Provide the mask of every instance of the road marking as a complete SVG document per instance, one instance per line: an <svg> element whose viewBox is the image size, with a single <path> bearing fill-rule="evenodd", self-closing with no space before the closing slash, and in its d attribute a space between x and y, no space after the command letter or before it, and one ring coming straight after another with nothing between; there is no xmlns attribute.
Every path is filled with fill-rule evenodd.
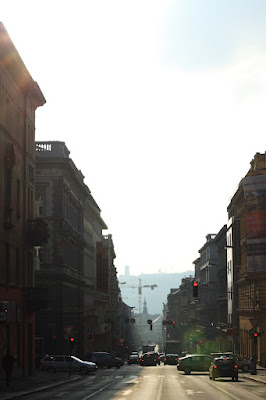
<svg viewBox="0 0 266 400"><path fill-rule="evenodd" d="M132 389L131 391L130 389L122 393L123 396L126 396L132 393Z"/></svg>
<svg viewBox="0 0 266 400"><path fill-rule="evenodd" d="M239 397L234 396L233 394L223 389L218 385L214 382L211 382L207 380L207 383L214 386L221 391L226 394L230 396L236 400L241 400L241 398ZM252 399L258 398L256 399L261 400L261 398L257 396L253 393L252 394Z"/></svg>
<svg viewBox="0 0 266 400"><path fill-rule="evenodd" d="M187 393L187 395L201 394L204 393L200 391L196 391L189 389L188 389L184 391L188 392Z"/></svg>
<svg viewBox="0 0 266 400"><path fill-rule="evenodd" d="M116 382L112 381L113 382L109 383L95 392L83 398L82 399L82 400L86 400L92 397L106 389L108 387L114 384Z"/></svg>
<svg viewBox="0 0 266 400"><path fill-rule="evenodd" d="M160 384L156 398L156 400L160 400L161 399L162 391L162 390L164 379L162 378L160 382Z"/></svg>

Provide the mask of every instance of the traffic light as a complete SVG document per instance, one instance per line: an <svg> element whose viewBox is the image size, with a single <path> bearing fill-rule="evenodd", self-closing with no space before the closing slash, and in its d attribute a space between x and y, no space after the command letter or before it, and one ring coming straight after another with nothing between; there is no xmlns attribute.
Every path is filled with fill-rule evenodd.
<svg viewBox="0 0 266 400"><path fill-rule="evenodd" d="M152 323L150 323L150 330L152 330Z"/></svg>
<svg viewBox="0 0 266 400"><path fill-rule="evenodd" d="M75 341L75 338L74 337L70 337L70 344L73 345L74 345Z"/></svg>
<svg viewBox="0 0 266 400"><path fill-rule="evenodd" d="M193 297L198 297L198 284L199 286L198 282L193 282Z"/></svg>
<svg viewBox="0 0 266 400"><path fill-rule="evenodd" d="M257 338L261 336L261 334L260 333L255 331L255 333L254 331L252 335L255 345L257 342Z"/></svg>
<svg viewBox="0 0 266 400"><path fill-rule="evenodd" d="M175 321L173 321L173 328L175 328Z"/></svg>

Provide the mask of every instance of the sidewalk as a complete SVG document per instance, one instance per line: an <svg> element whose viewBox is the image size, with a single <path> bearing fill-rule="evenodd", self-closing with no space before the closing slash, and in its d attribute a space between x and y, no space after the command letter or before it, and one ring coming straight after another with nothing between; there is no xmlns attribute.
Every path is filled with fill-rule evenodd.
<svg viewBox="0 0 266 400"><path fill-rule="evenodd" d="M68 372L58 372L54 374L50 374L46 371L42 371L36 370L32 376L21 377L17 377L12 379L9 387L6 386L5 378L3 374L0 375L0 400L13 399L20 396L27 394L36 392L52 387L64 384L64 383L78 380L83 378L83 375L73 374L70 377Z"/></svg>
<svg viewBox="0 0 266 400"><path fill-rule="evenodd" d="M253 375L249 372L250 373L242 373L238 376L241 378L248 379L259 382L260 383L266 384L266 368L260 367L262 366L257 366L257 375Z"/></svg>

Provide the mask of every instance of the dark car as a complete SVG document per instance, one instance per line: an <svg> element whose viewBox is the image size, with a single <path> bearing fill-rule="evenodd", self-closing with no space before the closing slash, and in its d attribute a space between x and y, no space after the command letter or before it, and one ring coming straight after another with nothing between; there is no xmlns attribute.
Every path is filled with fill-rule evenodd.
<svg viewBox="0 0 266 400"><path fill-rule="evenodd" d="M201 372L208 371L211 363L213 359L213 357L208 355L202 354L192 354L194 355L189 355L178 359L177 369L186 373L184 374L189 374L193 371Z"/></svg>
<svg viewBox="0 0 266 400"><path fill-rule="evenodd" d="M164 358L164 365L177 365L178 363L178 354L166 354Z"/></svg>
<svg viewBox="0 0 266 400"><path fill-rule="evenodd" d="M131 354L128 358L128 365L135 364L139 364L139 356L134 354Z"/></svg>
<svg viewBox="0 0 266 400"><path fill-rule="evenodd" d="M97 365L93 362L84 361L74 356L62 355L46 355L40 362L40 369L46 371L54 373L58 371L68 371L70 370L74 372L78 372L84 375L90 372L95 372L97 369Z"/></svg>
<svg viewBox="0 0 266 400"><path fill-rule="evenodd" d="M214 358L209 368L209 378L215 380L216 378L227 377L231 377L233 382L235 379L237 382L238 378L238 367L236 363L234 358L225 358L221 357L221 358Z"/></svg>
<svg viewBox="0 0 266 400"><path fill-rule="evenodd" d="M93 352L88 354L85 358L87 360L93 362L99 367L104 367L109 368L116 367L118 370L123 364L124 366L124 361L121 359L110 355L109 353L105 352Z"/></svg>
<svg viewBox="0 0 266 400"><path fill-rule="evenodd" d="M142 366L146 366L150 365L152 366L156 366L158 362L157 357L153 354L155 353L146 353L144 354L143 354L140 361L140 365Z"/></svg>
<svg viewBox="0 0 266 400"><path fill-rule="evenodd" d="M231 352L225 352L223 353L211 353L211 354L214 358L223 357L231 357L235 359L238 367L238 369L240 369L244 372L248 372L251 368L251 361L247 358L243 357L239 355L236 355Z"/></svg>
<svg viewBox="0 0 266 400"><path fill-rule="evenodd" d="M160 355L156 352L150 352L151 355L152 353L155 357L157 361L157 364L160 365Z"/></svg>

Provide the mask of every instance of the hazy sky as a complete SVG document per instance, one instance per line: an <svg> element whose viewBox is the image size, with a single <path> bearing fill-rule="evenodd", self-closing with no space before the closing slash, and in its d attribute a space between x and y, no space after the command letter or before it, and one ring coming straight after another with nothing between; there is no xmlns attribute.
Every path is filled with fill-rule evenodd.
<svg viewBox="0 0 266 400"><path fill-rule="evenodd" d="M48 0L0 0L1 18L32 77L37 81L47 101L37 112L36 127L36 141L54 140L65 141L74 162L85 176L85 181L102 211L102 216L113 236L118 274L124 273L125 264L129 266L131 274L163 272L180 272L191 270L208 233L217 233L227 221L227 206L241 179L246 173L256 152L266 152L266 116L266 4L265 0L133 0L78 0L74 1Z"/></svg>

